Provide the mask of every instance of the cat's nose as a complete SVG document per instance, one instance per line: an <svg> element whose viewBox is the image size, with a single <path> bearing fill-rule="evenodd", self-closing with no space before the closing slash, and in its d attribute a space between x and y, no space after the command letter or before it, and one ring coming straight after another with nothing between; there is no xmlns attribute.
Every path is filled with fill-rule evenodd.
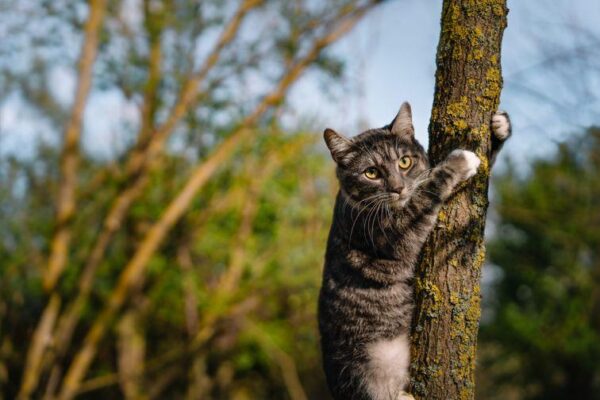
<svg viewBox="0 0 600 400"><path fill-rule="evenodd" d="M394 193L401 195L399 196L404 196L406 193L406 188L403 186L397 186L393 188L392 187L391 192Z"/></svg>

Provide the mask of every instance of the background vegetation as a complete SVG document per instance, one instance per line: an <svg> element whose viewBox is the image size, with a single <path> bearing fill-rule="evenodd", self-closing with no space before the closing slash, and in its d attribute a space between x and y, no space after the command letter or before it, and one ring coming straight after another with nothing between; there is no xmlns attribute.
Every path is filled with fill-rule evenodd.
<svg viewBox="0 0 600 400"><path fill-rule="evenodd" d="M0 84L3 100L22 104L23 131L15 134L36 137L35 146L16 152L0 151L0 398L98 398L327 399L319 358L315 311L324 248L336 186L329 157L317 147L322 126L295 114L286 97L289 90L303 75L312 75L328 89L345 84L344 62L328 48L379 3L355 0L305 1L90 1L41 1L0 3L0 23L9 34L0 43ZM600 175L600 130L586 127L574 138L559 145L552 156L531 163L529 171L515 166L495 175L488 272L480 345L478 388L481 399L600 399ZM84 115L85 105L101 97L121 106L117 115ZM87 128L103 139L85 143L80 122ZM87 67L81 56L98 54ZM93 97L81 89L87 80ZM77 77L71 84L64 74Z"/></svg>
<svg viewBox="0 0 600 400"><path fill-rule="evenodd" d="M600 129L592 128L559 145L552 159L533 161L530 173L525 177L517 175L514 164L496 181L497 232L488 244L490 267L498 277L488 297L488 319L482 325L480 354L483 364L481 398L557 399L561 398L594 399L600 398L600 231Z"/></svg>

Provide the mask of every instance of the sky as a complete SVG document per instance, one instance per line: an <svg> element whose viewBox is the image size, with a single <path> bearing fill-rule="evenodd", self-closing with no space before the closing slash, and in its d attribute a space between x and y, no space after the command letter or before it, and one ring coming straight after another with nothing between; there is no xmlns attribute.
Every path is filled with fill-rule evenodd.
<svg viewBox="0 0 600 400"><path fill-rule="evenodd" d="M510 11L503 43L502 63L505 82L501 107L510 113L513 124L513 137L505 148L503 157L510 157L519 164L525 164L533 158L551 154L556 143L594 123L600 122L600 79L600 0L508 0ZM318 77L310 74L298 82L292 92L290 100L297 116L310 116L318 127L330 127L351 136L366 128L383 126L391 121L403 101L409 101L412 105L417 137L423 144L427 143L427 128L433 97L436 47L438 42L441 0L389 0L374 10L346 37L331 50L345 62L347 78L342 88L323 87ZM106 155L118 150L120 130L118 119L131 120L136 119L137 109L113 94L106 93L90 98L86 113L83 142L85 147ZM31 138L35 133L36 116L27 113L16 98L8 98L0 106L0 150L25 154L32 151ZM74 89L74 78L63 70L58 69L53 79L59 96L66 103Z"/></svg>
<svg viewBox="0 0 600 400"><path fill-rule="evenodd" d="M503 152L519 163L548 155L555 149L555 143L565 139L568 135L594 123L600 123L600 62L582 73L576 69L587 66L575 65L575 57L581 57L584 50L592 49L595 53L583 55L590 59L600 59L600 0L508 0L510 11L503 41L502 62L505 85L501 99L501 107L510 113L513 125L513 136ZM351 34L336 45L335 52L347 61L348 73L351 83L357 86L356 93L332 104L327 99L314 101L313 97L319 98L319 88L307 81L293 93L292 100L297 107L320 116L324 123L349 135L357 134L360 127L379 127L390 122L403 101L409 101L412 106L417 138L423 143L427 143L427 129L433 98L436 48L440 30L441 1L405 0L392 0L373 11ZM596 97L594 102L580 95L586 90L589 98Z"/></svg>

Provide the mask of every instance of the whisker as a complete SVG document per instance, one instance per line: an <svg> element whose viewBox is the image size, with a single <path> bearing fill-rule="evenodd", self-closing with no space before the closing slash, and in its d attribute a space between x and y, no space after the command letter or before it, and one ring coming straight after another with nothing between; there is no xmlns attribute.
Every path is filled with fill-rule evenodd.
<svg viewBox="0 0 600 400"><path fill-rule="evenodd" d="M371 200L363 207L362 207L357 215L354 219L351 228L349 238L349 243L351 239L354 231L354 228L358 219L363 212L373 204L377 201L378 198L386 194L379 193L375 195L374 195L370 198L365 199L360 202L363 202L369 200Z"/></svg>
<svg viewBox="0 0 600 400"><path fill-rule="evenodd" d="M382 233L385 238L386 242L391 246L394 245L390 242L389 238L386 233L386 229L382 226L381 221L381 217L378 221L379 226ZM388 204L387 200L386 202L382 202L380 205L381 208L382 206L382 210L386 215L388 219L390 218L389 213Z"/></svg>

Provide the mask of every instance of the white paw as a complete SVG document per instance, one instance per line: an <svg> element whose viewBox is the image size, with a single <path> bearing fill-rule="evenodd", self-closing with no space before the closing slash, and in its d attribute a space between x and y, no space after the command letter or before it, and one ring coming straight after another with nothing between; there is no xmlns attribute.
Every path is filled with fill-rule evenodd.
<svg viewBox="0 0 600 400"><path fill-rule="evenodd" d="M510 134L510 121L507 113L502 111L498 111L492 118L492 129L494 134L497 138L501 140L505 140Z"/></svg>
<svg viewBox="0 0 600 400"><path fill-rule="evenodd" d="M479 158L476 154L470 151L460 149L456 149L450 153L450 157L462 158L465 162L466 166L464 174L464 179L468 179L475 175L480 164L481 164L481 160Z"/></svg>
<svg viewBox="0 0 600 400"><path fill-rule="evenodd" d="M400 392L398 397L397 400L414 400L414 397L410 394L404 391Z"/></svg>

